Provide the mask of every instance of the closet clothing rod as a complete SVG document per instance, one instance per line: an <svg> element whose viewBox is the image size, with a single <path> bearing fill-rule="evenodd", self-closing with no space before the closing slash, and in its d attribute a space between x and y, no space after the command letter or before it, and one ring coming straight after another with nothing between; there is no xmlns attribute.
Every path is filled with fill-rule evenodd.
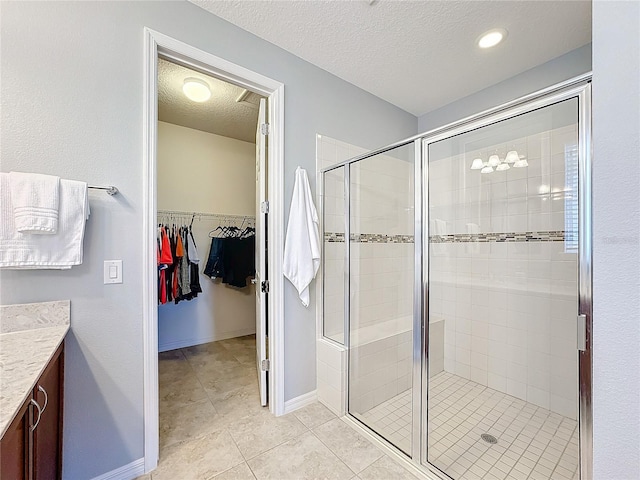
<svg viewBox="0 0 640 480"><path fill-rule="evenodd" d="M118 188L114 186L104 186L92 185L88 185L88 188L91 189L102 190L106 191L107 194L112 196L118 194L119 192Z"/></svg>
<svg viewBox="0 0 640 480"><path fill-rule="evenodd" d="M158 216L165 216L169 215L180 216L186 216L207 217L225 219L255 219L255 216L244 215L222 214L199 212L176 211L162 210L157 211Z"/></svg>

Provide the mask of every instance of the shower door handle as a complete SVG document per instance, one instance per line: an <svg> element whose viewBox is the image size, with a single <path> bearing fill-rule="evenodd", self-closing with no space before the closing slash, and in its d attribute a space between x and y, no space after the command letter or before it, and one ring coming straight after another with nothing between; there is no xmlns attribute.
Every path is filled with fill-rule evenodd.
<svg viewBox="0 0 640 480"><path fill-rule="evenodd" d="M585 314L581 314L577 316L577 347L579 351L586 351L586 320L587 318Z"/></svg>

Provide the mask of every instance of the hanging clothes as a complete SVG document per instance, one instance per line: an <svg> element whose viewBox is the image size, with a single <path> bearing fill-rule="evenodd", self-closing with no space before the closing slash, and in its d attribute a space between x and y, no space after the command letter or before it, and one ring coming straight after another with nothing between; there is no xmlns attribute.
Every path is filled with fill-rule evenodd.
<svg viewBox="0 0 640 480"><path fill-rule="evenodd" d="M227 238L223 239L223 254L224 274L222 278L222 282L239 288L247 287L246 278L255 275L255 235L248 238Z"/></svg>
<svg viewBox="0 0 640 480"><path fill-rule="evenodd" d="M158 285L158 304L164 304L172 301L176 304L183 300L190 300L196 297L202 290L199 279L199 256L191 228L185 226L181 227L165 225L159 225L157 239Z"/></svg>
<svg viewBox="0 0 640 480"><path fill-rule="evenodd" d="M170 265L173 264L173 257L168 236L164 226L160 226L158 230L158 293L159 297L158 300L161 305L167 303L167 281L166 272Z"/></svg>
<svg viewBox="0 0 640 480"><path fill-rule="evenodd" d="M212 240L208 260L204 272L204 274L212 278L221 278L224 274L224 269L222 257L223 243L224 238L214 237Z"/></svg>
<svg viewBox="0 0 640 480"><path fill-rule="evenodd" d="M240 231L237 227L220 229L222 237L213 237L206 266L203 273L213 279L220 278L223 283L242 289L248 285L246 279L255 275L255 229L250 228Z"/></svg>
<svg viewBox="0 0 640 480"><path fill-rule="evenodd" d="M193 297L197 297L197 294L202 292L202 290L199 279L199 262L200 260L194 238L190 226L186 233L189 255L190 277L190 287Z"/></svg>

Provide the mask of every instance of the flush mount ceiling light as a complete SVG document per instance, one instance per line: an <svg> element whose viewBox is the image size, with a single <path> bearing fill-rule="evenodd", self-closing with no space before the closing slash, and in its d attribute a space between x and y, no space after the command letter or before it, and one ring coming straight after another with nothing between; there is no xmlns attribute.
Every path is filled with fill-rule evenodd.
<svg viewBox="0 0 640 480"><path fill-rule="evenodd" d="M480 48L485 49L493 47L497 45L506 38L507 34L506 30L501 28L497 28L488 31L482 34L478 39L477 43Z"/></svg>
<svg viewBox="0 0 640 480"><path fill-rule="evenodd" d="M201 103L207 101L211 96L211 92L209 84L203 80L193 77L189 77L184 80L183 89L184 94L191 100L195 102Z"/></svg>

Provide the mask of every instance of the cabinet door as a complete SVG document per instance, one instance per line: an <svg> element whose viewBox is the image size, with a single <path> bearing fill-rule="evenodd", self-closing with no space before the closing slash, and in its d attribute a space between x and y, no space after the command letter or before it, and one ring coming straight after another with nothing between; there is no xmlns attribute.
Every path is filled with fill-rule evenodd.
<svg viewBox="0 0 640 480"><path fill-rule="evenodd" d="M0 442L0 480L20 480L27 478L27 437L28 425L27 421L29 408L28 404L29 398L18 414L5 433Z"/></svg>
<svg viewBox="0 0 640 480"><path fill-rule="evenodd" d="M60 478L61 470L62 394L62 380L63 370L62 365L63 359L62 346L56 353L37 383L32 394L42 409L40 421L34 432L33 445L33 478L37 480L54 480Z"/></svg>

